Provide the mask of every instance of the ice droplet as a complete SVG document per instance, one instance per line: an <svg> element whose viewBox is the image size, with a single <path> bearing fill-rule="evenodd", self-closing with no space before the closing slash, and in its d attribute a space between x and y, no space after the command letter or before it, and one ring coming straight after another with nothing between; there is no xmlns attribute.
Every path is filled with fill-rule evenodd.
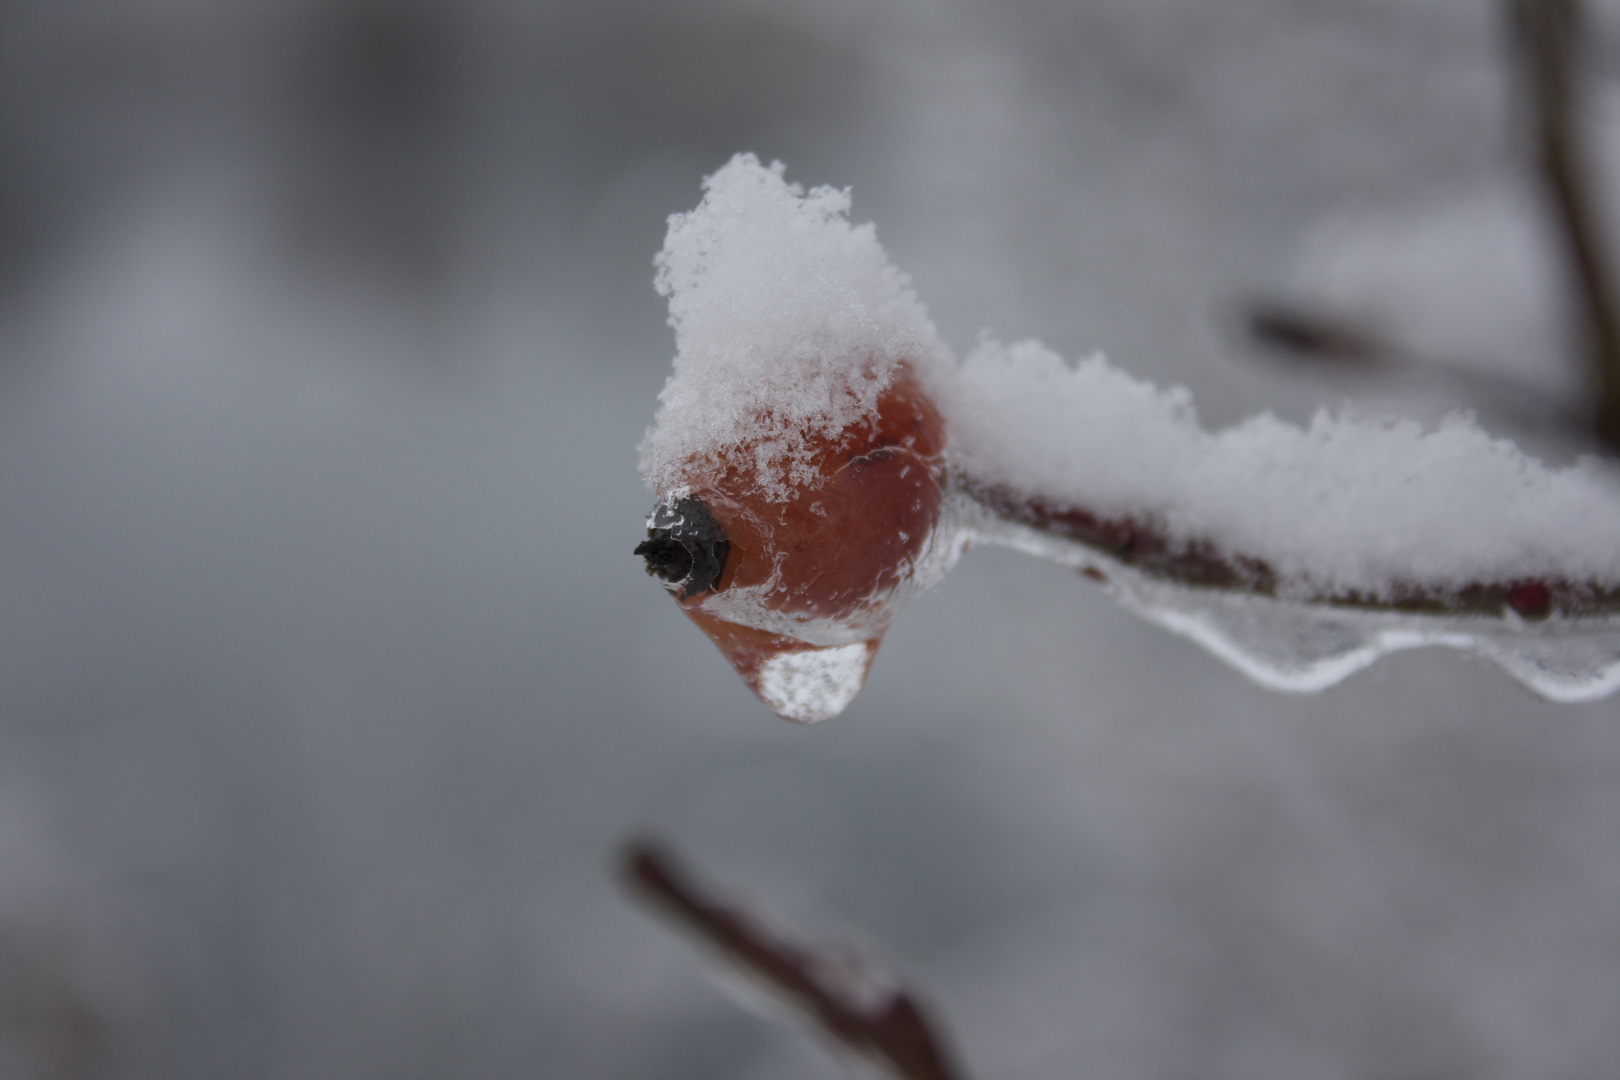
<svg viewBox="0 0 1620 1080"><path fill-rule="evenodd" d="M804 723L819 723L842 712L862 688L875 651L875 643L863 641L845 645L782 652L765 660L758 670L756 688L758 695L784 718Z"/></svg>

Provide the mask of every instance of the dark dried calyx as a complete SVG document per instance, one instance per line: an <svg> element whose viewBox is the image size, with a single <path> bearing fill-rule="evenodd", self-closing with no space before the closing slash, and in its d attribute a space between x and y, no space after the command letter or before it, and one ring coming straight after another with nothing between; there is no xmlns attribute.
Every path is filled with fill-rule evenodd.
<svg viewBox="0 0 1620 1080"><path fill-rule="evenodd" d="M645 559L647 572L663 580L668 588L683 599L701 592L713 591L723 571L730 546L722 530L706 506L696 498L686 497L670 503L658 503L649 519L647 539L637 546L634 553Z"/></svg>

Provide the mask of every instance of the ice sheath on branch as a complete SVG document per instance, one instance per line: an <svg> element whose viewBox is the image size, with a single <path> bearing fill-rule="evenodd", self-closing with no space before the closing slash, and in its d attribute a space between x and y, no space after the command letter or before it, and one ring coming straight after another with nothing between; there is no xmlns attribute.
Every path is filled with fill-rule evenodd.
<svg viewBox="0 0 1620 1080"><path fill-rule="evenodd" d="M1095 356L1072 365L1036 343L984 343L958 365L870 227L848 223L849 192L787 184L781 167L741 154L706 181L702 205L672 218L655 281L669 300L678 356L641 451L642 473L660 498L639 553L764 702L789 719L815 722L840 712L857 693L888 624L911 597L937 583L970 545L1000 542L1077 568L1149 619L1200 642L1263 684L1285 690L1320 690L1392 650L1441 643L1487 656L1546 698L1591 701L1620 688L1620 471L1596 456L1551 469L1458 415L1431 430L1409 421L1320 413L1304 428L1264 415L1218 433L1202 430L1187 391L1142 383Z"/></svg>

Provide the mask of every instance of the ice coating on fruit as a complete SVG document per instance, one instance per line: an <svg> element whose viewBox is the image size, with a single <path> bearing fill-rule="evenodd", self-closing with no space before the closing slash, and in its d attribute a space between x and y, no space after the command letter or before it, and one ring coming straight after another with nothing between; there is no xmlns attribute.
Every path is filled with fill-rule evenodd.
<svg viewBox="0 0 1620 1080"><path fill-rule="evenodd" d="M907 363L901 363L870 414L834 434L805 441L802 474L783 499L773 498L762 486L758 461L745 444L719 465L701 459L688 466L677 494L665 497L649 520L649 538L637 550L754 691L781 714L795 720L820 720L845 707L859 689L874 652L892 618L912 596L939 580L961 549L943 483L943 420Z"/></svg>
<svg viewBox="0 0 1620 1080"><path fill-rule="evenodd" d="M1008 544L1086 571L1142 616L1200 643L1259 683L1278 690L1319 690L1393 650L1440 643L1489 658L1541 695L1560 701L1592 700L1620 689L1620 474L1613 463L1590 457L1552 469L1458 415L1431 429L1406 420L1320 413L1304 428L1264 415L1219 432L1202 429L1187 391L1142 383L1095 356L1074 366L1032 341L1008 347L987 340L959 369L870 227L848 224L848 192L788 185L781 168L741 154L708 180L700 207L672 218L655 283L669 299L678 355L641 450L642 473L660 498L638 553L763 702L791 720L821 721L852 701L892 620L911 597L936 583L970 544Z"/></svg>

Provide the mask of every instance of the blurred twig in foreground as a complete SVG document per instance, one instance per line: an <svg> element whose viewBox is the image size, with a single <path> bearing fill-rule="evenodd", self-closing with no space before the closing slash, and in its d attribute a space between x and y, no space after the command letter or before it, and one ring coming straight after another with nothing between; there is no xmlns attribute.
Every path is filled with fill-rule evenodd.
<svg viewBox="0 0 1620 1080"><path fill-rule="evenodd" d="M759 920L744 909L718 901L690 879L672 855L655 842L642 839L627 844L622 856L622 879L637 897L694 935L774 1001L790 1008L836 1045L897 1080L967 1080L950 1059L938 1029L909 992L896 985L878 985L868 976L853 970L847 960L832 952L811 949L785 941L765 929Z"/></svg>

